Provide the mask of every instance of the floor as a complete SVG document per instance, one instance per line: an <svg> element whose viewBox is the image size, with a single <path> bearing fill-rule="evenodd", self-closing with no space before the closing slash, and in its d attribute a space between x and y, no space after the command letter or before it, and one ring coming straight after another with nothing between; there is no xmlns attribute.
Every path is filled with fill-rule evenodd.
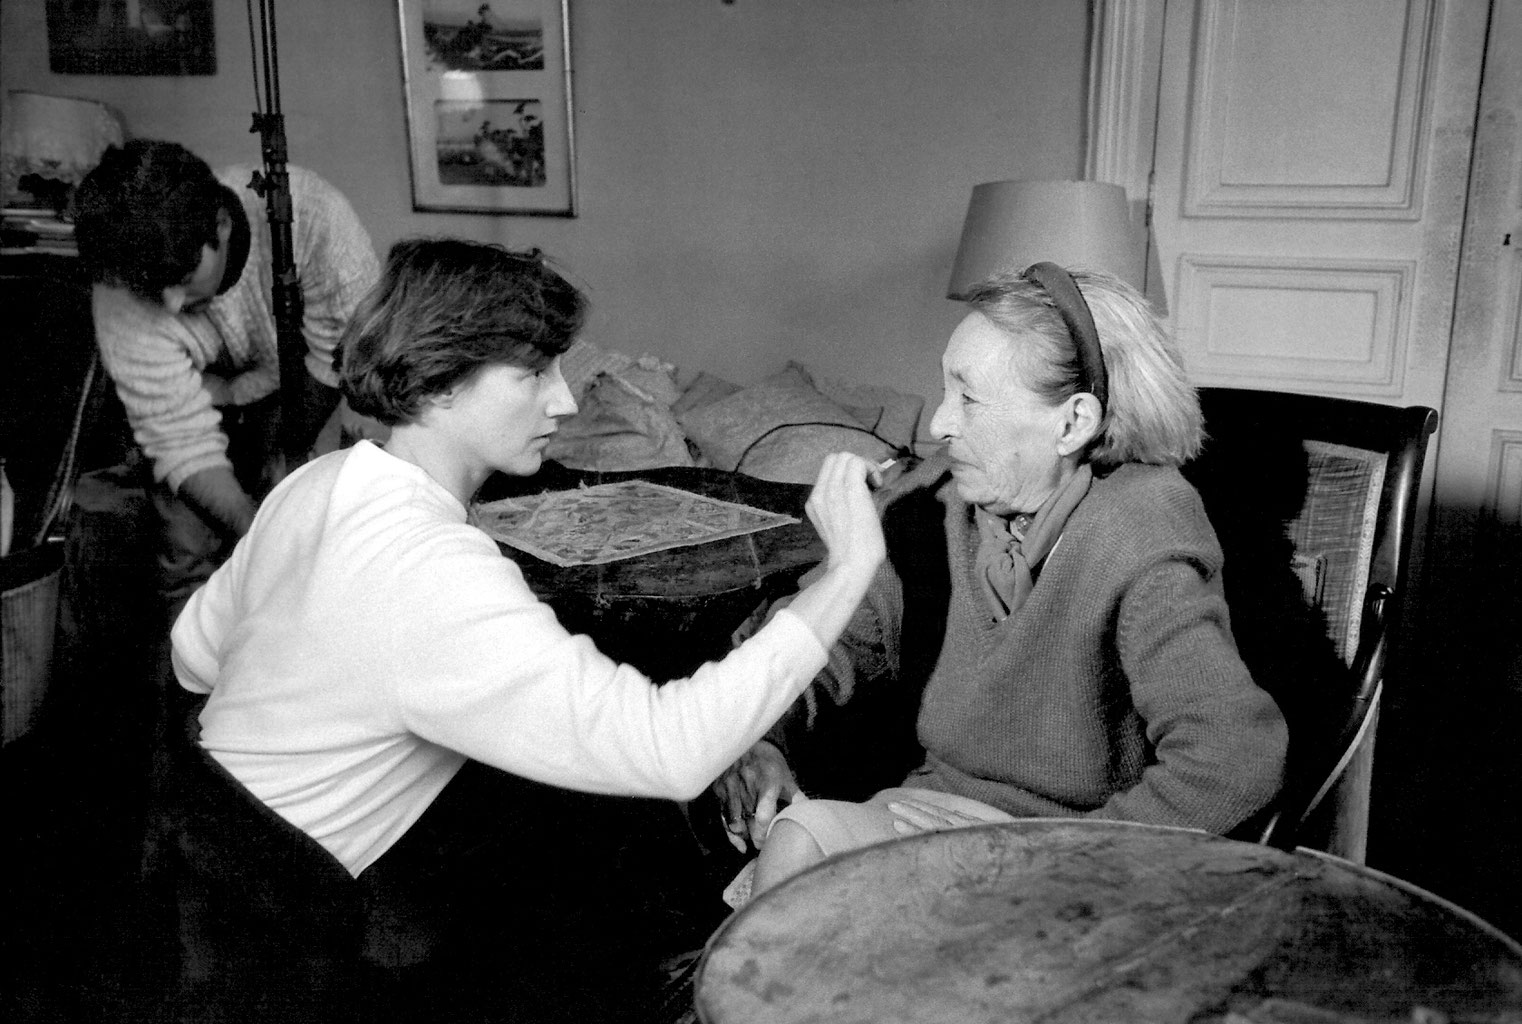
<svg viewBox="0 0 1522 1024"><path fill-rule="evenodd" d="M146 969L137 954L139 904L135 901L147 752L132 734L131 722L97 720L69 729L40 729L0 751L1 804L9 829L6 862L12 865L6 876L0 1018L17 1022L130 1021L142 995Z"/></svg>
<svg viewBox="0 0 1522 1024"><path fill-rule="evenodd" d="M87 545L77 537L68 550L51 676L38 719L27 734L0 749L0 806L7 824L5 862L16 866L6 876L0 1017L13 1021L109 1021L133 1019L125 1012L145 975L137 958L140 908L135 898L149 770L149 739L158 699L153 677L160 650L152 640L158 628L146 554L135 540L142 497L122 502L131 489L106 487L96 496L85 495L80 518L92 522L98 543Z"/></svg>
<svg viewBox="0 0 1522 1024"><path fill-rule="evenodd" d="M1466 909L1522 942L1522 787L1522 759L1517 750L1518 735L1522 735L1522 686L1506 672L1500 670L1464 680L1427 675L1429 693L1413 682L1403 697L1396 691L1379 726L1374 785L1368 866L1422 887Z"/></svg>

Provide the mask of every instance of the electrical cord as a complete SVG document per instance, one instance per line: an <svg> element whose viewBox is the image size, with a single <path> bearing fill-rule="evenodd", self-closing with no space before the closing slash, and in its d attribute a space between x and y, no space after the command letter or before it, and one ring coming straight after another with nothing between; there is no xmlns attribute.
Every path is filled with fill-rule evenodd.
<svg viewBox="0 0 1522 1024"><path fill-rule="evenodd" d="M912 449L903 445L898 445L877 433L885 410L881 410L872 428L857 425L832 421L803 421L778 424L763 432L745 447L737 460L734 468L734 472L740 472L746 458L762 441L779 431L789 428L817 426L832 427L864 433L880 441L892 450L895 458L909 458L914 456Z"/></svg>

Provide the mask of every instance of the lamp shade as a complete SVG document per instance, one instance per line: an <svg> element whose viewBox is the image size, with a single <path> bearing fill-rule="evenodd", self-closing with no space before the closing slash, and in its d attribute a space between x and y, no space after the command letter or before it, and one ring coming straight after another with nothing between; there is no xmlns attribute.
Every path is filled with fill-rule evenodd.
<svg viewBox="0 0 1522 1024"><path fill-rule="evenodd" d="M1144 261L1138 233L1133 229L1126 194L1121 186L1101 181L999 181L974 186L948 288L948 298L961 299L973 285L1000 272L1019 273L1035 262L1050 261L1065 267L1077 266L1109 272L1142 291L1144 284Z"/></svg>
<svg viewBox="0 0 1522 1024"><path fill-rule="evenodd" d="M122 144L124 134L121 123L106 105L97 102L17 90L6 93L0 116L0 192L6 205L30 205L21 179L35 175L41 183L50 183L60 190L73 189L96 164L108 146Z"/></svg>

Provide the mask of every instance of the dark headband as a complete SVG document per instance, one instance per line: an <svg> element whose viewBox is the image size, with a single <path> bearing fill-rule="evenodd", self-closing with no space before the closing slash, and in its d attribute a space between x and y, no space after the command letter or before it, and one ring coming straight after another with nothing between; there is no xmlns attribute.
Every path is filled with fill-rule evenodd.
<svg viewBox="0 0 1522 1024"><path fill-rule="evenodd" d="M1108 408L1108 376L1097 332L1090 309L1071 275L1059 265L1049 262L1039 262L1027 268L1021 276L1039 286L1051 297L1075 344L1086 390L1098 399L1102 412Z"/></svg>

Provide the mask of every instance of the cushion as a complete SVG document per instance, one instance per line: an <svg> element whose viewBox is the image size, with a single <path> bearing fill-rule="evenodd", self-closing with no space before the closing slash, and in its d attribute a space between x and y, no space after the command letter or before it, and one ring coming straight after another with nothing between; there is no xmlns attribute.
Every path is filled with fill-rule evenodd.
<svg viewBox="0 0 1522 1024"><path fill-rule="evenodd" d="M895 445L912 447L917 436L925 402L924 397L904 393L889 387L845 382L809 373L810 379L820 392L850 412L858 421Z"/></svg>
<svg viewBox="0 0 1522 1024"><path fill-rule="evenodd" d="M705 371L699 371L690 380L684 381L678 380L680 394L672 406L672 412L679 420L687 413L729 396L741 390L741 386L723 378Z"/></svg>
<svg viewBox="0 0 1522 1024"><path fill-rule="evenodd" d="M824 458L833 451L851 451L877 462L894 455L895 446L875 436L848 410L820 392L800 364L790 363L782 371L722 399L685 412L679 421L690 439L713 466L779 482L813 483Z"/></svg>
<svg viewBox="0 0 1522 1024"><path fill-rule="evenodd" d="M635 360L602 357L576 361L578 377L593 366L578 395L579 412L563 421L545 450L545 457L577 470L618 471L694 465L682 430L671 412L671 404L679 396L670 367L648 355Z"/></svg>
<svg viewBox="0 0 1522 1024"><path fill-rule="evenodd" d="M633 358L621 352L606 349L579 337L560 358L562 374L573 396L579 401L596 377L603 373L615 373L626 369L636 362Z"/></svg>

